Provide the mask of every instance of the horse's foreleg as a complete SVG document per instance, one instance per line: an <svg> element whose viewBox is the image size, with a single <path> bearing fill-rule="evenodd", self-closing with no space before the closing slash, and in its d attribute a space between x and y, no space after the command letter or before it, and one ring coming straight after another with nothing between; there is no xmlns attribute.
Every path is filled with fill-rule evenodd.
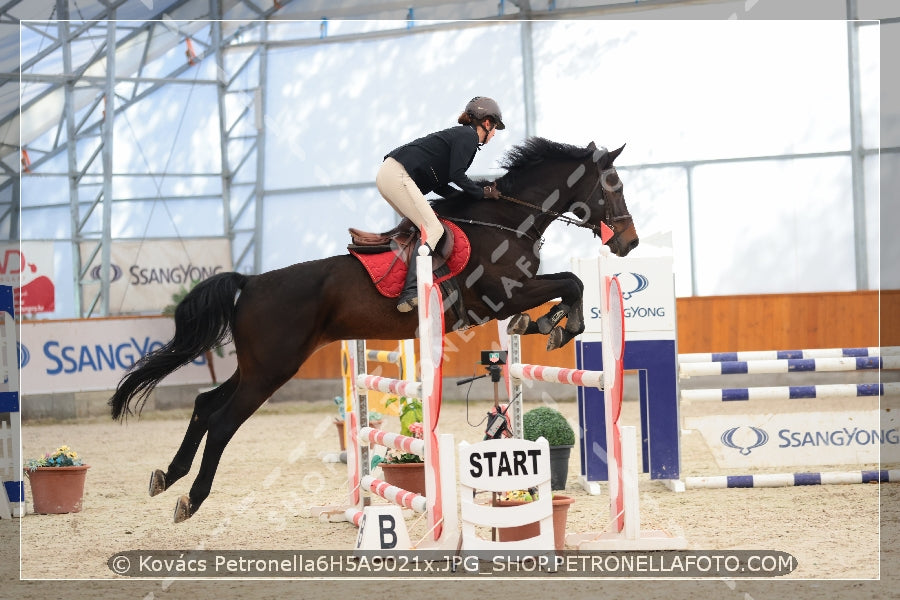
<svg viewBox="0 0 900 600"><path fill-rule="evenodd" d="M569 310L567 321L565 327L556 326L551 329L548 338L547 350L551 350L562 347L578 335L584 331L585 327L583 311L583 304L580 300L576 305Z"/></svg>
<svg viewBox="0 0 900 600"><path fill-rule="evenodd" d="M518 314L511 317L507 330L511 334L527 335L536 333L549 334L548 351L561 347L584 330L584 324L582 303L583 285L579 278L570 272L539 275L519 290L517 296L523 304L527 302L526 307L538 305L558 297L562 300L546 314L536 320L532 320L530 316L524 313ZM565 328L559 327L558 323L568 316Z"/></svg>
<svg viewBox="0 0 900 600"><path fill-rule="evenodd" d="M555 306L546 314L536 320L532 320L528 314L521 313L511 317L507 332L513 334L526 335L538 333L545 335L549 334L558 323L569 314L570 307L563 303L560 303Z"/></svg>
<svg viewBox="0 0 900 600"><path fill-rule="evenodd" d="M184 438L172 461L165 472L159 469L155 470L151 475L149 487L150 496L158 495L167 489L175 482L188 473L198 450L203 437L206 433L209 416L218 407L222 406L234 392L237 385L238 374L236 371L226 382L214 389L200 394L196 397L193 412Z"/></svg>

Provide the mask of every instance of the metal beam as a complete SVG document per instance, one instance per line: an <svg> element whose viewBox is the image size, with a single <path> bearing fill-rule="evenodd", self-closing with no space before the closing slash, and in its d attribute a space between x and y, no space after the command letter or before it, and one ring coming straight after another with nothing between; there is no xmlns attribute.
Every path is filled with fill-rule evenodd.
<svg viewBox="0 0 900 600"><path fill-rule="evenodd" d="M858 26L854 21L858 14L856 0L847 0L847 23L849 111L851 153L851 175L853 210L854 250L857 290L869 290L868 263L868 254L865 193L865 173L863 149L863 130L861 109Z"/></svg>
<svg viewBox="0 0 900 600"><path fill-rule="evenodd" d="M265 177L266 123L265 114L267 82L268 52L264 50L259 57L259 77L256 98L256 113L255 117L257 129L256 156L256 165L255 204L253 244L254 250L253 273L262 273L263 250L262 243L262 226L264 218ZM268 23L264 21L261 25L260 40L263 46L268 39Z"/></svg>
<svg viewBox="0 0 900 600"><path fill-rule="evenodd" d="M526 137L531 137L535 135L536 125L536 119L534 95L534 69L533 46L533 31L530 19L530 0L520 0L519 7L522 15L525 20L520 27L521 46L523 69L523 94L525 113L525 129Z"/></svg>
<svg viewBox="0 0 900 600"><path fill-rule="evenodd" d="M213 20L211 28L211 36L215 53L217 80L217 103L219 126L220 167L221 187L221 195L223 211L223 230L233 246L234 238L232 231L231 204L231 185L232 173L229 166L228 147L228 136L229 130L227 126L226 103L225 99L227 90L228 80L225 70L224 57L222 46L222 29L221 25L222 11L220 0L210 0L210 14Z"/></svg>
<svg viewBox="0 0 900 600"><path fill-rule="evenodd" d="M82 82L95 85L99 87L105 87L107 76L90 76L73 73L71 74L22 74L20 79L24 82L51 83L58 83L63 84L69 81ZM200 84L215 85L219 81L212 79L186 79L167 77L117 77L116 81L122 83L180 84Z"/></svg>
<svg viewBox="0 0 900 600"><path fill-rule="evenodd" d="M110 316L111 231L111 223L113 188L113 162L114 124L116 109L115 85L116 81L115 72L117 47L116 42L115 8L110 8L110 18L107 24L106 100L105 113L102 132L103 200L101 254L101 316Z"/></svg>
<svg viewBox="0 0 900 600"><path fill-rule="evenodd" d="M80 252L81 230L80 206L78 195L78 187L76 179L77 168L75 113L73 99L74 81L65 83L64 95L63 119L66 127L67 177L71 234L72 255L73 291L76 314L80 317L84 316L82 308L82 279L80 275L82 268ZM68 0L57 0L58 29L63 61L63 71L69 73L72 68L71 46L68 42L70 34L69 25Z"/></svg>
<svg viewBox="0 0 900 600"><path fill-rule="evenodd" d="M125 110L133 104L146 98L166 84L161 82L152 84L140 93L120 105L118 110ZM55 148L32 163L32 169L37 170L41 165L55 157L64 148ZM228 36L223 39L222 43L223 47L227 45L257 23L253 23L238 28ZM167 79L176 77L192 67L186 63L169 73ZM211 48L198 54L198 59L201 61L213 53L215 49ZM99 128L101 124L99 121L85 128L82 133L89 133ZM0 128L8 120L15 117L16 112L4 119L0 119ZM267 17L278 9L274 7L267 12ZM0 190L4 189L9 184L0 184ZM129 36L118 42L121 45ZM185 2L181 1L179 5Z"/></svg>

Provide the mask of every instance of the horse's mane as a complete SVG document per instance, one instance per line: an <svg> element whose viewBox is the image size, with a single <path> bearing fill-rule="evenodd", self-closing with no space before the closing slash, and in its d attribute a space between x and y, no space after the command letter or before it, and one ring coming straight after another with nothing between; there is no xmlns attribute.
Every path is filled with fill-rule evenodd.
<svg viewBox="0 0 900 600"><path fill-rule="evenodd" d="M557 142L540 137L530 137L523 142L514 146L505 153L501 159L499 165L508 171L497 180L502 181L501 190L517 190L519 177L544 162L556 160L577 160L585 158L593 153L595 149L588 147L583 147ZM431 200L432 205L437 209L459 201L471 200L463 191L444 199ZM487 185L488 181L484 180L477 180L478 185Z"/></svg>
<svg viewBox="0 0 900 600"><path fill-rule="evenodd" d="M582 159L594 152L591 148L556 142L540 137L532 137L510 149L501 160L500 166L508 171L513 171L532 168L545 161L552 160L561 160Z"/></svg>

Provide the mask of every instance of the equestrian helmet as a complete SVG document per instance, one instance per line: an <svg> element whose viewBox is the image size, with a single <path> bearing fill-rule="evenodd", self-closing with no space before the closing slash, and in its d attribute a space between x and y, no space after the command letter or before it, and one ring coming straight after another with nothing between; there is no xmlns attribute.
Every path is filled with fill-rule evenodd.
<svg viewBox="0 0 900 600"><path fill-rule="evenodd" d="M500 130L505 129L500 108L496 101L489 97L477 96L468 101L464 111L479 121L488 117L492 118L496 123L496 128Z"/></svg>

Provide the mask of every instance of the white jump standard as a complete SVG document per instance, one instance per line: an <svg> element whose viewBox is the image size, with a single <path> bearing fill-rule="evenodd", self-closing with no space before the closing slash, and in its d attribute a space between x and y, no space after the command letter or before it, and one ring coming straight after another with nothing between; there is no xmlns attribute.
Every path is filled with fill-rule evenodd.
<svg viewBox="0 0 900 600"><path fill-rule="evenodd" d="M639 507L636 432L634 427L619 427L618 420L621 408L623 386L624 316L621 290L616 277L603 277L601 289L605 369L601 371L559 368L521 363L520 344L514 343L516 336L511 336L508 371L514 393L512 405L521 402L522 380L546 381L584 387L592 387L605 390L604 405L606 416L606 441L605 458L608 463L610 476L609 483L610 509L609 530L597 533L572 534L566 535L566 543L581 550L662 550L687 548L687 541L682 537L675 537L663 530L641 531Z"/></svg>
<svg viewBox="0 0 900 600"><path fill-rule="evenodd" d="M437 427L442 391L443 329L443 308L439 288L433 284L430 256L419 255L416 262L419 298L418 307L422 381L392 379L366 374L367 354L364 341L349 341L348 361L355 385L352 410L347 413L349 495L347 504L340 506L312 507L311 514L323 520L345 520L361 527L370 509L370 498L364 492L376 495L393 504L425 515L428 530L422 541L415 545L415 549L456 549L460 539L457 511L454 440L450 434L438 435ZM368 427L368 394L369 390L422 399L424 440ZM369 442L420 456L425 464L425 496L389 484L370 475ZM359 550L363 538L362 529L356 543ZM399 538L409 540L402 521L403 534ZM412 546L395 550L414 550Z"/></svg>

